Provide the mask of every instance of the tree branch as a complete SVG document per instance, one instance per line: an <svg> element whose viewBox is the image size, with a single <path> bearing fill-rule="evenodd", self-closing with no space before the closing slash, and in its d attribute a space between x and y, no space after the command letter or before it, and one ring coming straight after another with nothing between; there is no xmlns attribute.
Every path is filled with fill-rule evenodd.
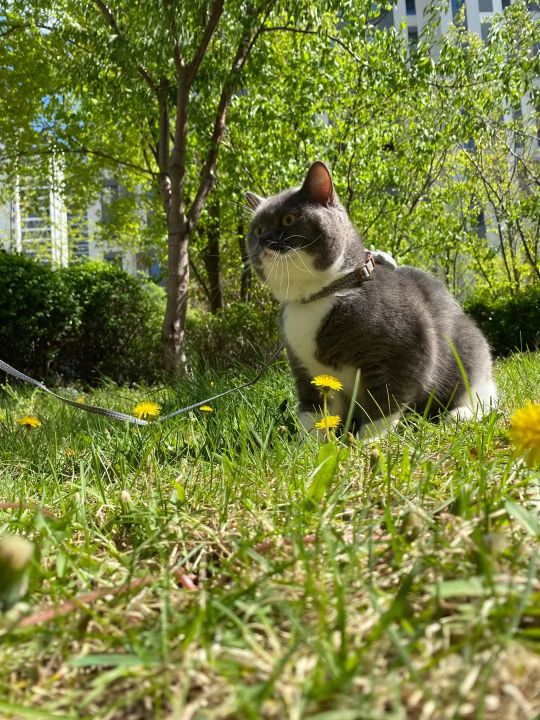
<svg viewBox="0 0 540 720"><path fill-rule="evenodd" d="M104 0L93 0L109 25L119 37L126 38L120 27L114 15ZM136 67L138 71L153 92L157 95L159 90L159 86L151 75L142 63L137 63Z"/></svg>
<svg viewBox="0 0 540 720"><path fill-rule="evenodd" d="M224 134L226 117L230 101L235 88L235 84L256 41L263 29L264 25L276 1L270 0L267 6L266 13L260 26L253 33L253 28L248 25L241 38L228 76L224 83L218 105L209 149L201 172L198 190L188 214L188 221L191 228L196 225L200 217L204 204L213 184L214 176L220 144ZM251 15L255 15L256 11L252 9Z"/></svg>
<svg viewBox="0 0 540 720"><path fill-rule="evenodd" d="M129 168L147 176L153 177L155 175L147 169L127 161L122 160L100 150L93 150L79 143L80 147L74 148L59 146L60 147L36 148L20 151L14 154L1 156L0 161L16 159L18 157L29 157L35 155L51 155L60 152L64 153L85 154L97 156L116 164Z"/></svg>
<svg viewBox="0 0 540 720"><path fill-rule="evenodd" d="M202 38L192 59L188 64L187 75L187 81L190 88L197 73L201 63L207 51L209 45L224 9L224 0L213 0L208 20L204 30Z"/></svg>
<svg viewBox="0 0 540 720"><path fill-rule="evenodd" d="M162 196L165 212L168 213L171 201L171 182L169 172L169 147L170 125L167 97L168 89L168 83L166 77L161 77L158 99L159 109L159 120L158 161L159 173Z"/></svg>
<svg viewBox="0 0 540 720"><path fill-rule="evenodd" d="M21 29L25 29L25 25L21 24L17 24L11 26L1 33L0 34L0 39L2 39L9 36L9 35L14 33Z"/></svg>
<svg viewBox="0 0 540 720"><path fill-rule="evenodd" d="M281 26L263 27L260 32L288 32L307 35L320 35L319 31L302 28L297 28L293 26L284 25L286 26ZM339 37L325 33L324 34L325 37L341 47L344 50L358 63L361 63L360 59L349 46L344 43Z"/></svg>

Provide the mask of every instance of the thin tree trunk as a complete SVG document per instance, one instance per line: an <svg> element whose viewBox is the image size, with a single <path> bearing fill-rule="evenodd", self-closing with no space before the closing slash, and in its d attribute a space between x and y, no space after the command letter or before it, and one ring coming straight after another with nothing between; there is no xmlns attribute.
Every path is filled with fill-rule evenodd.
<svg viewBox="0 0 540 720"><path fill-rule="evenodd" d="M183 373L187 368L185 345L185 320L188 300L189 278L189 240L191 233L196 227L213 184L219 150L225 130L228 106L247 58L276 0L264 0L259 7L250 7L247 12L246 22L227 77L222 87L216 111L210 144L201 173L197 191L190 208L186 207L185 189L189 99L192 86L224 9L224 0L212 0L206 25L200 43L191 60L187 62L181 56L179 44L175 45L174 58L177 85L176 106L176 120L173 149L167 164L166 173L169 177L170 199L166 202L168 237L168 273L167 302L163 329L164 361L165 371L169 373ZM160 154L165 143L160 140ZM260 17L260 25L255 23ZM161 176L163 171L160 165Z"/></svg>
<svg viewBox="0 0 540 720"><path fill-rule="evenodd" d="M214 200L210 205L208 210L209 218L209 222L206 231L206 245L203 257L208 279L209 289L210 308L212 313L215 313L223 307L223 294L221 268L220 245L220 208L218 200Z"/></svg>
<svg viewBox="0 0 540 720"><path fill-rule="evenodd" d="M189 256L188 252L189 236L185 216L181 216L177 213L169 213L175 217L170 218L168 230L168 267L167 300L163 329L164 359L165 371L169 373L184 373L187 368L187 362L185 348L185 321L187 309L189 280Z"/></svg>

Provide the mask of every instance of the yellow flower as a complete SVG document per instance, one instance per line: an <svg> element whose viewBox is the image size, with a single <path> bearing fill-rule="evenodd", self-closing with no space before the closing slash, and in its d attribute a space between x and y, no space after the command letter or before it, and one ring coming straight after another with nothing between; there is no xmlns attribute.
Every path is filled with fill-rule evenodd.
<svg viewBox="0 0 540 720"><path fill-rule="evenodd" d="M214 412L212 407L207 405L204 405L199 408L201 412L210 413Z"/></svg>
<svg viewBox="0 0 540 720"><path fill-rule="evenodd" d="M540 404L536 404L528 403L526 406L518 410L512 417L510 423L509 436L519 454L525 455L525 459L527 463L531 467L536 464L540 464Z"/></svg>
<svg viewBox="0 0 540 720"><path fill-rule="evenodd" d="M315 427L320 430L326 429L333 429L338 427L341 423L341 417L338 415L332 415L328 416L325 416L319 421L315 423Z"/></svg>
<svg viewBox="0 0 540 720"><path fill-rule="evenodd" d="M85 397L81 395L77 397L75 401L78 404L85 404Z"/></svg>
<svg viewBox="0 0 540 720"><path fill-rule="evenodd" d="M146 401L137 404L133 410L134 415L139 418L154 417L159 415L160 411L160 405L154 402Z"/></svg>
<svg viewBox="0 0 540 720"><path fill-rule="evenodd" d="M41 425L41 421L37 417L31 416L25 416L15 421L20 425L29 429L37 428Z"/></svg>
<svg viewBox="0 0 540 720"><path fill-rule="evenodd" d="M314 377L310 384L312 384L324 391L332 390L339 391L343 388L343 384L339 380L333 376L326 374L322 374Z"/></svg>

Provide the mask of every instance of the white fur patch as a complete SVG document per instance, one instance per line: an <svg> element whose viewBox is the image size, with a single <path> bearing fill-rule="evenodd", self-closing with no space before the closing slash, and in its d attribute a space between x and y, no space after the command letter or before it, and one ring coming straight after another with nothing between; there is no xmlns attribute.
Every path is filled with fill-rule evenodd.
<svg viewBox="0 0 540 720"><path fill-rule="evenodd" d="M461 420L465 420L473 418L479 419L496 408L498 400L498 394L496 386L493 380L489 379L479 383L471 387L471 397L466 392L460 400L460 405L451 410L450 414Z"/></svg>
<svg viewBox="0 0 540 720"><path fill-rule="evenodd" d="M290 250L284 253L277 252L267 248L261 254L261 265L266 283L277 300L281 302L293 302L304 299L317 292L344 273L340 270L343 256L338 258L334 264L327 269L322 271L315 268L312 255L303 250Z"/></svg>
<svg viewBox="0 0 540 720"><path fill-rule="evenodd" d="M330 374L340 380L344 387L342 391L333 395L329 400L328 409L330 414L337 414L344 418L348 410L346 398L350 398L353 392L357 369L351 366L346 366L337 370L322 363L316 358L317 340L317 335L325 317L331 311L335 298L331 296L307 304L289 303L285 305L282 319L284 336L293 353L311 378L321 374Z"/></svg>

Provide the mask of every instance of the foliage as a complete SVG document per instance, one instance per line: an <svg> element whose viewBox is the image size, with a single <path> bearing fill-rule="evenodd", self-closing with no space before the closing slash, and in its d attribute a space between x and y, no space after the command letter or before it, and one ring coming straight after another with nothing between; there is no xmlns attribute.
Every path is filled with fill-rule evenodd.
<svg viewBox="0 0 540 720"><path fill-rule="evenodd" d="M480 422L458 422L448 417L433 425L418 416L403 422L378 444L351 443L331 478L317 470L331 453L311 438L302 443L286 432L290 417L277 407L294 394L289 371L275 366L255 386L213 403L214 413L192 412L159 425L138 428L70 408L40 392L0 389L0 521L2 532L24 536L35 544L36 556L25 601L0 618L0 714L4 717L65 718L71 720L186 717L275 718L500 718L522 718L524 705L538 715L539 629L537 472L515 459L507 437L510 416L528 400L540 401L540 355L518 355L498 364L496 377L501 393L501 410ZM177 387L101 388L87 395L88 402L129 412L136 402L155 400L166 412L211 395L252 375L242 371L203 373L178 381ZM32 431L16 426L15 419L31 411L43 421Z"/></svg>
<svg viewBox="0 0 540 720"><path fill-rule="evenodd" d="M255 363L262 364L276 348L279 342L279 336L276 310L273 302L261 307L250 303L232 302L225 308L212 315L200 310L192 309L187 316L188 347L193 364L197 367L205 367L226 369L242 364L252 368Z"/></svg>
<svg viewBox="0 0 540 720"><path fill-rule="evenodd" d="M25 256L0 251L0 340L1 356L4 361L24 372L45 376L62 362L62 353L68 338L78 331L80 320L76 299L57 273Z"/></svg>
<svg viewBox="0 0 540 720"><path fill-rule="evenodd" d="M500 355L508 355L517 350L534 350L540 347L540 284L534 284L512 295L504 295L494 300L488 296L471 298L465 305L467 311L477 322L487 337L495 354Z"/></svg>
<svg viewBox="0 0 540 720"><path fill-rule="evenodd" d="M0 340L3 360L22 371L39 378L61 374L68 379L93 382L106 377L118 382L155 379L159 375L160 359L160 330L163 307L163 291L157 286L144 283L113 266L105 263L86 263L55 271L24 256L0 252L0 296L4 299L0 306Z"/></svg>
<svg viewBox="0 0 540 720"><path fill-rule="evenodd" d="M64 358L65 371L74 377L93 382L101 378L111 378L117 382L126 382L140 380L152 381L159 376L160 360L160 332L163 309L163 291L158 286L141 282L115 266L101 262L88 262L71 266L58 272L64 284L78 302L80 322L77 332L72 334L66 344Z"/></svg>

